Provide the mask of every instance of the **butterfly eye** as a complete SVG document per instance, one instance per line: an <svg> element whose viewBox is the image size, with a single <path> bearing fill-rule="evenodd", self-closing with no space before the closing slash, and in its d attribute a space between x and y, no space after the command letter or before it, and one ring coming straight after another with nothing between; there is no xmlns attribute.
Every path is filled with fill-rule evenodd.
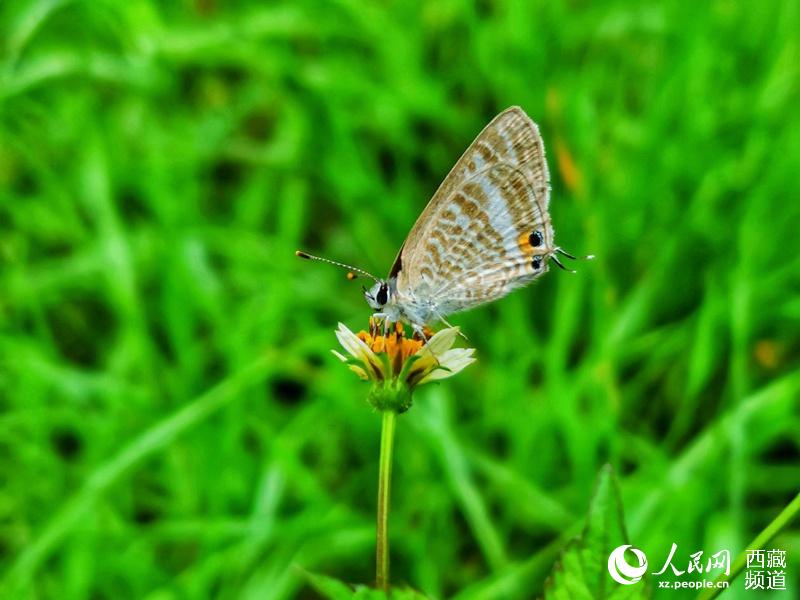
<svg viewBox="0 0 800 600"><path fill-rule="evenodd" d="M532 259L532 260L531 264L533 269L538 271L541 266L541 256L537 256Z"/></svg>
<svg viewBox="0 0 800 600"><path fill-rule="evenodd" d="M541 232L537 230L530 234L529 239L530 245L533 247L539 247L543 242L543 238Z"/></svg>
<svg viewBox="0 0 800 600"><path fill-rule="evenodd" d="M382 285L379 290L376 296L376 300L379 305L385 305L388 299L388 293L387 286Z"/></svg>

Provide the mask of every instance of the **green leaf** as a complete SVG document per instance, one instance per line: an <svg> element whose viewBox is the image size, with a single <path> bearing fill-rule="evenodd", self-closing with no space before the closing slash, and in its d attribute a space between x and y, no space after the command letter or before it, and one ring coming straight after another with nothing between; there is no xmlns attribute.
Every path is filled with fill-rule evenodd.
<svg viewBox="0 0 800 600"><path fill-rule="evenodd" d="M615 475L609 464L600 471L583 532L565 548L561 558L546 582L544 600L633 600L649 597L649 586L643 581L629 585L620 584L612 579L608 571L608 557L615 548L628 543L621 500Z"/></svg>
<svg viewBox="0 0 800 600"><path fill-rule="evenodd" d="M316 574L306 573L306 577L313 588L325 598L332 600L351 600L355 595L354 589L350 586L339 580L327 576Z"/></svg>
<svg viewBox="0 0 800 600"><path fill-rule="evenodd" d="M410 588L392 588L388 594L378 590L364 587L360 587L354 596L355 600L429 600L428 597Z"/></svg>
<svg viewBox="0 0 800 600"><path fill-rule="evenodd" d="M393 588L388 594L380 590L374 589L364 585L352 586L334 578L322 575L305 572L306 577L313 588L327 600L427 600L427 596L409 588Z"/></svg>

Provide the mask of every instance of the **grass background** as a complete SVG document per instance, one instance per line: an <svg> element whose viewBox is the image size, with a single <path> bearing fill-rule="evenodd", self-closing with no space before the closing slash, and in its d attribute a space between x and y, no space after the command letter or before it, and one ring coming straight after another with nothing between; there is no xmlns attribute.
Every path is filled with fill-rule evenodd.
<svg viewBox="0 0 800 600"><path fill-rule="evenodd" d="M538 595L564 541L580 529L598 468L610 461L620 474L631 540L661 566L673 541L684 563L695 550L740 552L800 489L800 201L797 183L800 170L800 5L793 2L432 2L187 2L31 0L0 5L0 584L9 598L314 598L298 566L354 582L372 581L379 417L365 405L366 389L330 355L337 321L362 329L369 313L358 288L336 270L296 260L297 246L384 274L417 214L468 143L494 114L512 104L522 105L542 129L553 175L552 213L559 243L572 252L597 254L575 277L557 271L501 302L455 317L478 351L479 362L454 380L419 390L414 408L399 419L392 521L393 578L439 598L528 598ZM795 525L772 544L788 552L787 592L769 598L798 597L800 532ZM739 581L725 597L758 598Z"/></svg>

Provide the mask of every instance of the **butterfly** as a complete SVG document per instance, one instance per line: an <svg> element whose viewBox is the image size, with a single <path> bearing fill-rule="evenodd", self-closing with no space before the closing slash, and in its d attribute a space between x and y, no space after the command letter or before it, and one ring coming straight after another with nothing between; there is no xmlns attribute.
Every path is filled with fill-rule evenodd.
<svg viewBox="0 0 800 600"><path fill-rule="evenodd" d="M449 326L447 315L496 300L544 275L551 261L567 271L557 255L576 258L557 246L549 213L550 181L543 143L537 126L521 108L514 106L497 115L481 132L455 164L413 226L399 251L387 279L380 279L361 269L298 251L297 255L303 258L319 260L350 269L349 278L355 278L354 271L373 279L376 284L363 291L368 304L385 323L406 322L422 336L425 325L440 321Z"/></svg>

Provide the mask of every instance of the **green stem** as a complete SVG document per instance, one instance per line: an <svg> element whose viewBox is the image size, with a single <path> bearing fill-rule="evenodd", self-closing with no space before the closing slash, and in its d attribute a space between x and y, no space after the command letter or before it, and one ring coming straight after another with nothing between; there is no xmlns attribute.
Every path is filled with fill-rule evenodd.
<svg viewBox="0 0 800 600"><path fill-rule="evenodd" d="M390 490L392 461L394 437L397 413L391 409L383 411L379 467L378 499L377 504L376 553L376 586L386 592L389 588L389 556L388 517L390 502Z"/></svg>
<svg viewBox="0 0 800 600"><path fill-rule="evenodd" d="M730 575L723 574L716 578L712 588L707 588L698 596L698 600L711 600L719 595L725 588L716 587L720 581L733 581L741 572L745 568L748 550L762 549L789 524L800 511L800 492L773 521L763 530L756 537L743 552L738 555L731 568Z"/></svg>

